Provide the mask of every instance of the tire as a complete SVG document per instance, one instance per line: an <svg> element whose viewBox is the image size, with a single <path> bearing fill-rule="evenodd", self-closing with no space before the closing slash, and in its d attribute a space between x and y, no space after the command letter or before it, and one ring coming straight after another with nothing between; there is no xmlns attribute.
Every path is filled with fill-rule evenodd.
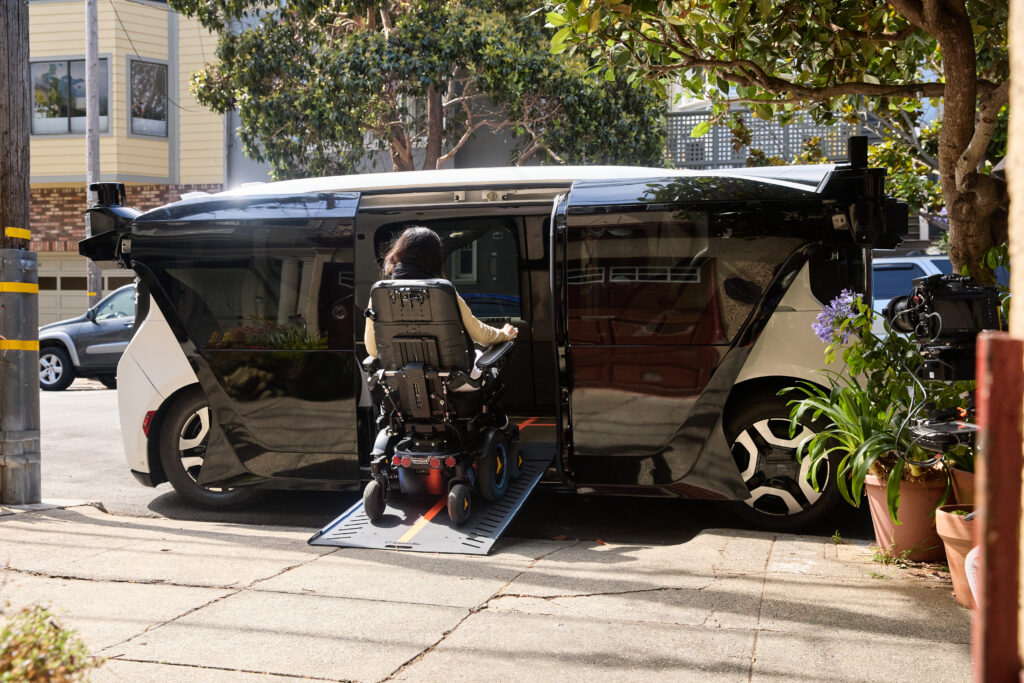
<svg viewBox="0 0 1024 683"><path fill-rule="evenodd" d="M159 450L160 459L164 472L177 494L189 502L208 509L227 510L246 507L261 497L261 491L249 488L227 489L210 489L199 485L197 480L202 464L209 435L209 406L201 391L189 391L178 398L165 415L160 433Z"/></svg>
<svg viewBox="0 0 1024 683"><path fill-rule="evenodd" d="M382 518L386 507L386 491L379 481L374 479L369 482L364 489L362 498L365 512L368 518L372 521L377 521Z"/></svg>
<svg viewBox="0 0 1024 683"><path fill-rule="evenodd" d="M825 427L825 422L805 419L801 429L790 439L789 409L786 404L790 399L765 392L752 396L730 416L725 425L725 432L737 467L752 497L733 506L737 516L747 523L762 529L774 531L795 531L810 528L842 518L844 503L835 480L834 473L839 457L819 463L818 480L821 490L817 492L806 477L810 461L800 462L795 455L799 443Z"/></svg>
<svg viewBox="0 0 1024 683"><path fill-rule="evenodd" d="M488 440L485 453L477 459L476 467L478 484L481 495L485 500L496 501L502 497L508 488L513 472L509 461L511 453L507 438L501 430L494 430Z"/></svg>
<svg viewBox="0 0 1024 683"><path fill-rule="evenodd" d="M521 448L518 444L513 444L511 447L511 454L509 458L510 473L510 477L512 480L516 480L520 477L524 458Z"/></svg>
<svg viewBox="0 0 1024 683"><path fill-rule="evenodd" d="M447 504L447 508L449 516L454 525L460 526L468 520L472 512L472 507L470 491L466 485L460 483L453 485L448 495Z"/></svg>
<svg viewBox="0 0 1024 683"><path fill-rule="evenodd" d="M55 346L49 346L40 350L39 363L39 372L40 388L45 391L60 391L66 389L75 379L76 373L67 352L63 348Z"/></svg>
<svg viewBox="0 0 1024 683"><path fill-rule="evenodd" d="M117 384L116 377L113 375L105 375L97 377L97 380L104 385L107 389L117 389Z"/></svg>

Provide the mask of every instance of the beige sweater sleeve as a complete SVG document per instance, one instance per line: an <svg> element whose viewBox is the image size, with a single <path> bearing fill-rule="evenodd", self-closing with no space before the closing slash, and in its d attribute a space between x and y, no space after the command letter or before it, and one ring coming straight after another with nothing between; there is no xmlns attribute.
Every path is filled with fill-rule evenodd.
<svg viewBox="0 0 1024 683"><path fill-rule="evenodd" d="M458 300L463 323L472 341L487 346L502 342L508 341L512 338L503 331L483 323L475 317L466 302L459 295ZM368 354L373 357L377 357L377 350L373 322L370 318L365 318L364 335L364 341Z"/></svg>

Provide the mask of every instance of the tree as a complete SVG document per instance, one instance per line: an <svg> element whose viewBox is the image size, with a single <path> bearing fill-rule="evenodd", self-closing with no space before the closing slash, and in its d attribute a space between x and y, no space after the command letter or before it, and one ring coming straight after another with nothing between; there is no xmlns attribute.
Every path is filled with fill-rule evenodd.
<svg viewBox="0 0 1024 683"><path fill-rule="evenodd" d="M359 1L171 0L171 5L219 34L218 63L194 75L193 88L200 102L219 112L239 110L240 136L248 156L272 163L276 178L350 172L367 156L367 147L389 150L394 171L439 168L480 131L506 132L516 136L515 161L634 163L661 163L664 139L662 98L651 88L632 88L623 78L604 79L589 71L593 64L583 57L564 59L551 55L544 20L525 0L450 0Z"/></svg>
<svg viewBox="0 0 1024 683"><path fill-rule="evenodd" d="M559 28L553 39L553 52L573 54L594 50L605 55L605 69L627 73L630 80L680 81L686 90L714 101L717 112L724 113L727 97L739 98L763 118L786 117L805 109L819 122L828 122L863 107L898 130L905 130L904 112L913 123L929 100L943 103L936 162L950 222L950 257L957 266L967 265L973 273L985 277L978 267L987 248L1000 241L990 228L990 216L1006 203L1005 186L984 172L983 161L1001 110L1008 100L1007 3L1003 0L888 0L887 4L861 0L824 0L812 3L795 0L639 0L631 4L612 4L602 0L565 0L547 15L549 23Z"/></svg>

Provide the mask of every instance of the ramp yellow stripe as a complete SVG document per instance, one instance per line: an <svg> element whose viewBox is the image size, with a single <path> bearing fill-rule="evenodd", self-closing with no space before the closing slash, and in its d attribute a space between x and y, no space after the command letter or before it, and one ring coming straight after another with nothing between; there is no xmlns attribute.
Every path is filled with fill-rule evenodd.
<svg viewBox="0 0 1024 683"><path fill-rule="evenodd" d="M39 350L39 344L38 340L8 340L0 339L0 350L37 351Z"/></svg>
<svg viewBox="0 0 1024 683"><path fill-rule="evenodd" d="M400 544L408 542L421 531L440 510L446 506L447 501L447 497L442 497L435 505L416 521L416 523L402 536L395 542Z"/></svg>
<svg viewBox="0 0 1024 683"><path fill-rule="evenodd" d="M35 294L39 292L39 287L37 283L7 282L0 282L0 293L18 293Z"/></svg>
<svg viewBox="0 0 1024 683"><path fill-rule="evenodd" d="M13 227L7 226L9 227L5 227L5 233L7 237L23 239L29 240L31 234L29 229Z"/></svg>

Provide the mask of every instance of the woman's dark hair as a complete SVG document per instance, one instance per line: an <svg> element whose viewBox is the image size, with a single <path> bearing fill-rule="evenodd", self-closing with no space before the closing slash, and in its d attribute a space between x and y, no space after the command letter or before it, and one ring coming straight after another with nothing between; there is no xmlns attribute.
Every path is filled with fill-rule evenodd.
<svg viewBox="0 0 1024 683"><path fill-rule="evenodd" d="M412 226L404 230L392 244L384 258L382 273L383 277L389 278L398 264L408 267L419 268L434 277L444 278L443 251L441 239L437 233L427 227L419 226Z"/></svg>

